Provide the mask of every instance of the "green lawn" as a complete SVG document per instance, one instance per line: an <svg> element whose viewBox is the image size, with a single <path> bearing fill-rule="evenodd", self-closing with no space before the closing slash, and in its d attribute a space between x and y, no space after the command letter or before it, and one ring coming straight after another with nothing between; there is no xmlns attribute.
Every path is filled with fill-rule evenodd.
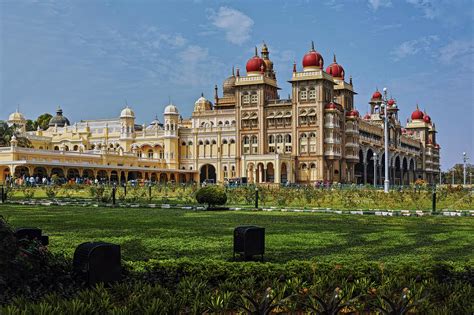
<svg viewBox="0 0 474 315"><path fill-rule="evenodd" d="M418 262L437 261L474 262L474 217L386 217L303 213L232 211L211 212L168 209L135 208L131 209L117 208L97 208L24 206L0 205L0 212L14 227L41 227L50 237L50 249L54 252L64 252L71 257L75 247L83 241L101 240L121 244L123 257L127 260L142 260L147 258L168 259L183 257L198 259L206 257L224 260L229 260L232 256L232 240L233 228L239 225L255 224L266 228L266 259L273 262L283 262L295 259L315 259L329 261L410 261Z"/></svg>

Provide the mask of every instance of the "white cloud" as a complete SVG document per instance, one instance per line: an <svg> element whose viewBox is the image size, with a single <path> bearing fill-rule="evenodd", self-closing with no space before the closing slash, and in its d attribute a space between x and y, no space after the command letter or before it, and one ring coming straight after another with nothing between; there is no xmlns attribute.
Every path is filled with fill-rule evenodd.
<svg viewBox="0 0 474 315"><path fill-rule="evenodd" d="M255 22L248 16L242 12L232 8L228 7L220 7L217 12L211 10L211 14L209 18L214 26L224 31L226 39L230 42L234 44L240 45L250 38L250 33Z"/></svg>
<svg viewBox="0 0 474 315"><path fill-rule="evenodd" d="M432 0L406 0L408 4L412 4L415 8L422 10L425 18L432 19L439 15L439 11L436 6L435 3L434 5Z"/></svg>
<svg viewBox="0 0 474 315"><path fill-rule="evenodd" d="M400 60L408 56L414 55L420 52L427 52L431 46L433 42L438 41L439 37L436 35L431 35L429 36L421 37L421 38L403 42L391 52L392 55L396 61Z"/></svg>
<svg viewBox="0 0 474 315"><path fill-rule="evenodd" d="M446 64L450 64L456 61L466 61L467 56L467 64L472 66L472 60L474 53L474 41L470 40L465 41L461 40L454 40L446 45L440 48L438 57L440 61Z"/></svg>
<svg viewBox="0 0 474 315"><path fill-rule="evenodd" d="M391 0L368 0L368 4L370 8L371 8L375 11L382 7L390 7L392 4Z"/></svg>

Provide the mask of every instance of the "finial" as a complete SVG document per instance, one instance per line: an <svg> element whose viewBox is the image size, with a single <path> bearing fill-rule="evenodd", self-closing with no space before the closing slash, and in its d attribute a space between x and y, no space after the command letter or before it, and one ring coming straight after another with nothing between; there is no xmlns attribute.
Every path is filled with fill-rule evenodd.
<svg viewBox="0 0 474 315"><path fill-rule="evenodd" d="M236 76L239 77L240 77L240 74L238 66L236 69Z"/></svg>
<svg viewBox="0 0 474 315"><path fill-rule="evenodd" d="M234 66L232 66L232 76L235 76L234 71Z"/></svg>
<svg viewBox="0 0 474 315"><path fill-rule="evenodd" d="M296 65L296 61L294 61L293 66L293 73L296 73L297 72Z"/></svg>
<svg viewBox="0 0 474 315"><path fill-rule="evenodd" d="M315 51L314 45L314 41L311 41L311 51Z"/></svg>
<svg viewBox="0 0 474 315"><path fill-rule="evenodd" d="M350 76L349 81L350 85L353 85L352 76Z"/></svg>
<svg viewBox="0 0 474 315"><path fill-rule="evenodd" d="M201 97L204 97L204 95L202 91L201 93Z"/></svg>
<svg viewBox="0 0 474 315"><path fill-rule="evenodd" d="M337 54L333 53L333 62L336 63L336 55Z"/></svg>
<svg viewBox="0 0 474 315"><path fill-rule="evenodd" d="M258 50L256 45L255 48L255 56L258 56Z"/></svg>
<svg viewBox="0 0 474 315"><path fill-rule="evenodd" d="M20 104L17 104L17 107L16 112L19 113L20 111Z"/></svg>

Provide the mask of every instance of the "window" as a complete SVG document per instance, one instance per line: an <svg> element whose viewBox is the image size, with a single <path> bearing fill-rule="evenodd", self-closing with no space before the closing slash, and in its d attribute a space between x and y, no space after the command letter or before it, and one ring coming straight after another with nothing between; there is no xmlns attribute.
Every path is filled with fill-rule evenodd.
<svg viewBox="0 0 474 315"><path fill-rule="evenodd" d="M252 136L251 141L252 144L257 144L258 142L257 141L257 137L256 136Z"/></svg>
<svg viewBox="0 0 474 315"><path fill-rule="evenodd" d="M285 142L287 143L291 143L291 136L292 135L288 134L286 135L285 136Z"/></svg>
<svg viewBox="0 0 474 315"><path fill-rule="evenodd" d="M314 88L312 89L310 89L309 92L309 99L311 100L315 100L316 98L316 89Z"/></svg>
<svg viewBox="0 0 474 315"><path fill-rule="evenodd" d="M285 148L285 152L287 153L291 153L292 149L292 146L290 145L286 145Z"/></svg>
<svg viewBox="0 0 474 315"><path fill-rule="evenodd" d="M251 97L251 103L256 103L258 102L258 98L257 94L252 94Z"/></svg>
<svg viewBox="0 0 474 315"><path fill-rule="evenodd" d="M249 144L249 137L245 136L244 139L244 144Z"/></svg>
<svg viewBox="0 0 474 315"><path fill-rule="evenodd" d="M277 135L276 140L277 138L277 143L282 143L283 142L283 138L282 135Z"/></svg>
<svg viewBox="0 0 474 315"><path fill-rule="evenodd" d="M235 167L233 164L231 167L231 176L234 178L236 176Z"/></svg>
<svg viewBox="0 0 474 315"><path fill-rule="evenodd" d="M242 100L243 104L249 104L250 102L250 96L246 94L244 94Z"/></svg>
<svg viewBox="0 0 474 315"><path fill-rule="evenodd" d="M151 150L148 150L148 158L151 159L153 158L153 150L149 149Z"/></svg>
<svg viewBox="0 0 474 315"><path fill-rule="evenodd" d="M271 135L269 137L269 144L273 144L274 142L274 137L275 136Z"/></svg>
<svg viewBox="0 0 474 315"><path fill-rule="evenodd" d="M305 90L301 90L300 93L300 100L307 100L307 91Z"/></svg>
<svg viewBox="0 0 474 315"><path fill-rule="evenodd" d="M224 178L227 178L228 176L228 170L227 166L224 166L223 168L224 174Z"/></svg>

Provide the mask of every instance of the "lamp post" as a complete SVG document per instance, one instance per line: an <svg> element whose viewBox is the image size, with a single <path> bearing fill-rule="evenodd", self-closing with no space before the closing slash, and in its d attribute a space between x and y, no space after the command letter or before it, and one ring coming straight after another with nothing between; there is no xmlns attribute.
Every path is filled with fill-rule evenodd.
<svg viewBox="0 0 474 315"><path fill-rule="evenodd" d="M377 155L374 151L373 155L374 165L374 187L377 187Z"/></svg>
<svg viewBox="0 0 474 315"><path fill-rule="evenodd" d="M463 185L466 185L466 163L469 159L469 158L466 153L467 152L463 152Z"/></svg>
<svg viewBox="0 0 474 315"><path fill-rule="evenodd" d="M387 92L387 88L383 88L383 91L384 95L382 100L381 109L383 111L384 131L384 144L385 166L385 171L384 188L384 192L387 193L389 192L390 181L389 180L389 157L388 126L388 119L389 117L387 101L388 102ZM383 117L382 116L379 111L379 116Z"/></svg>
<svg viewBox="0 0 474 315"><path fill-rule="evenodd" d="M455 172L455 168L454 167L451 169L452 173L452 186L454 186L455 182L455 177L454 179Z"/></svg>

